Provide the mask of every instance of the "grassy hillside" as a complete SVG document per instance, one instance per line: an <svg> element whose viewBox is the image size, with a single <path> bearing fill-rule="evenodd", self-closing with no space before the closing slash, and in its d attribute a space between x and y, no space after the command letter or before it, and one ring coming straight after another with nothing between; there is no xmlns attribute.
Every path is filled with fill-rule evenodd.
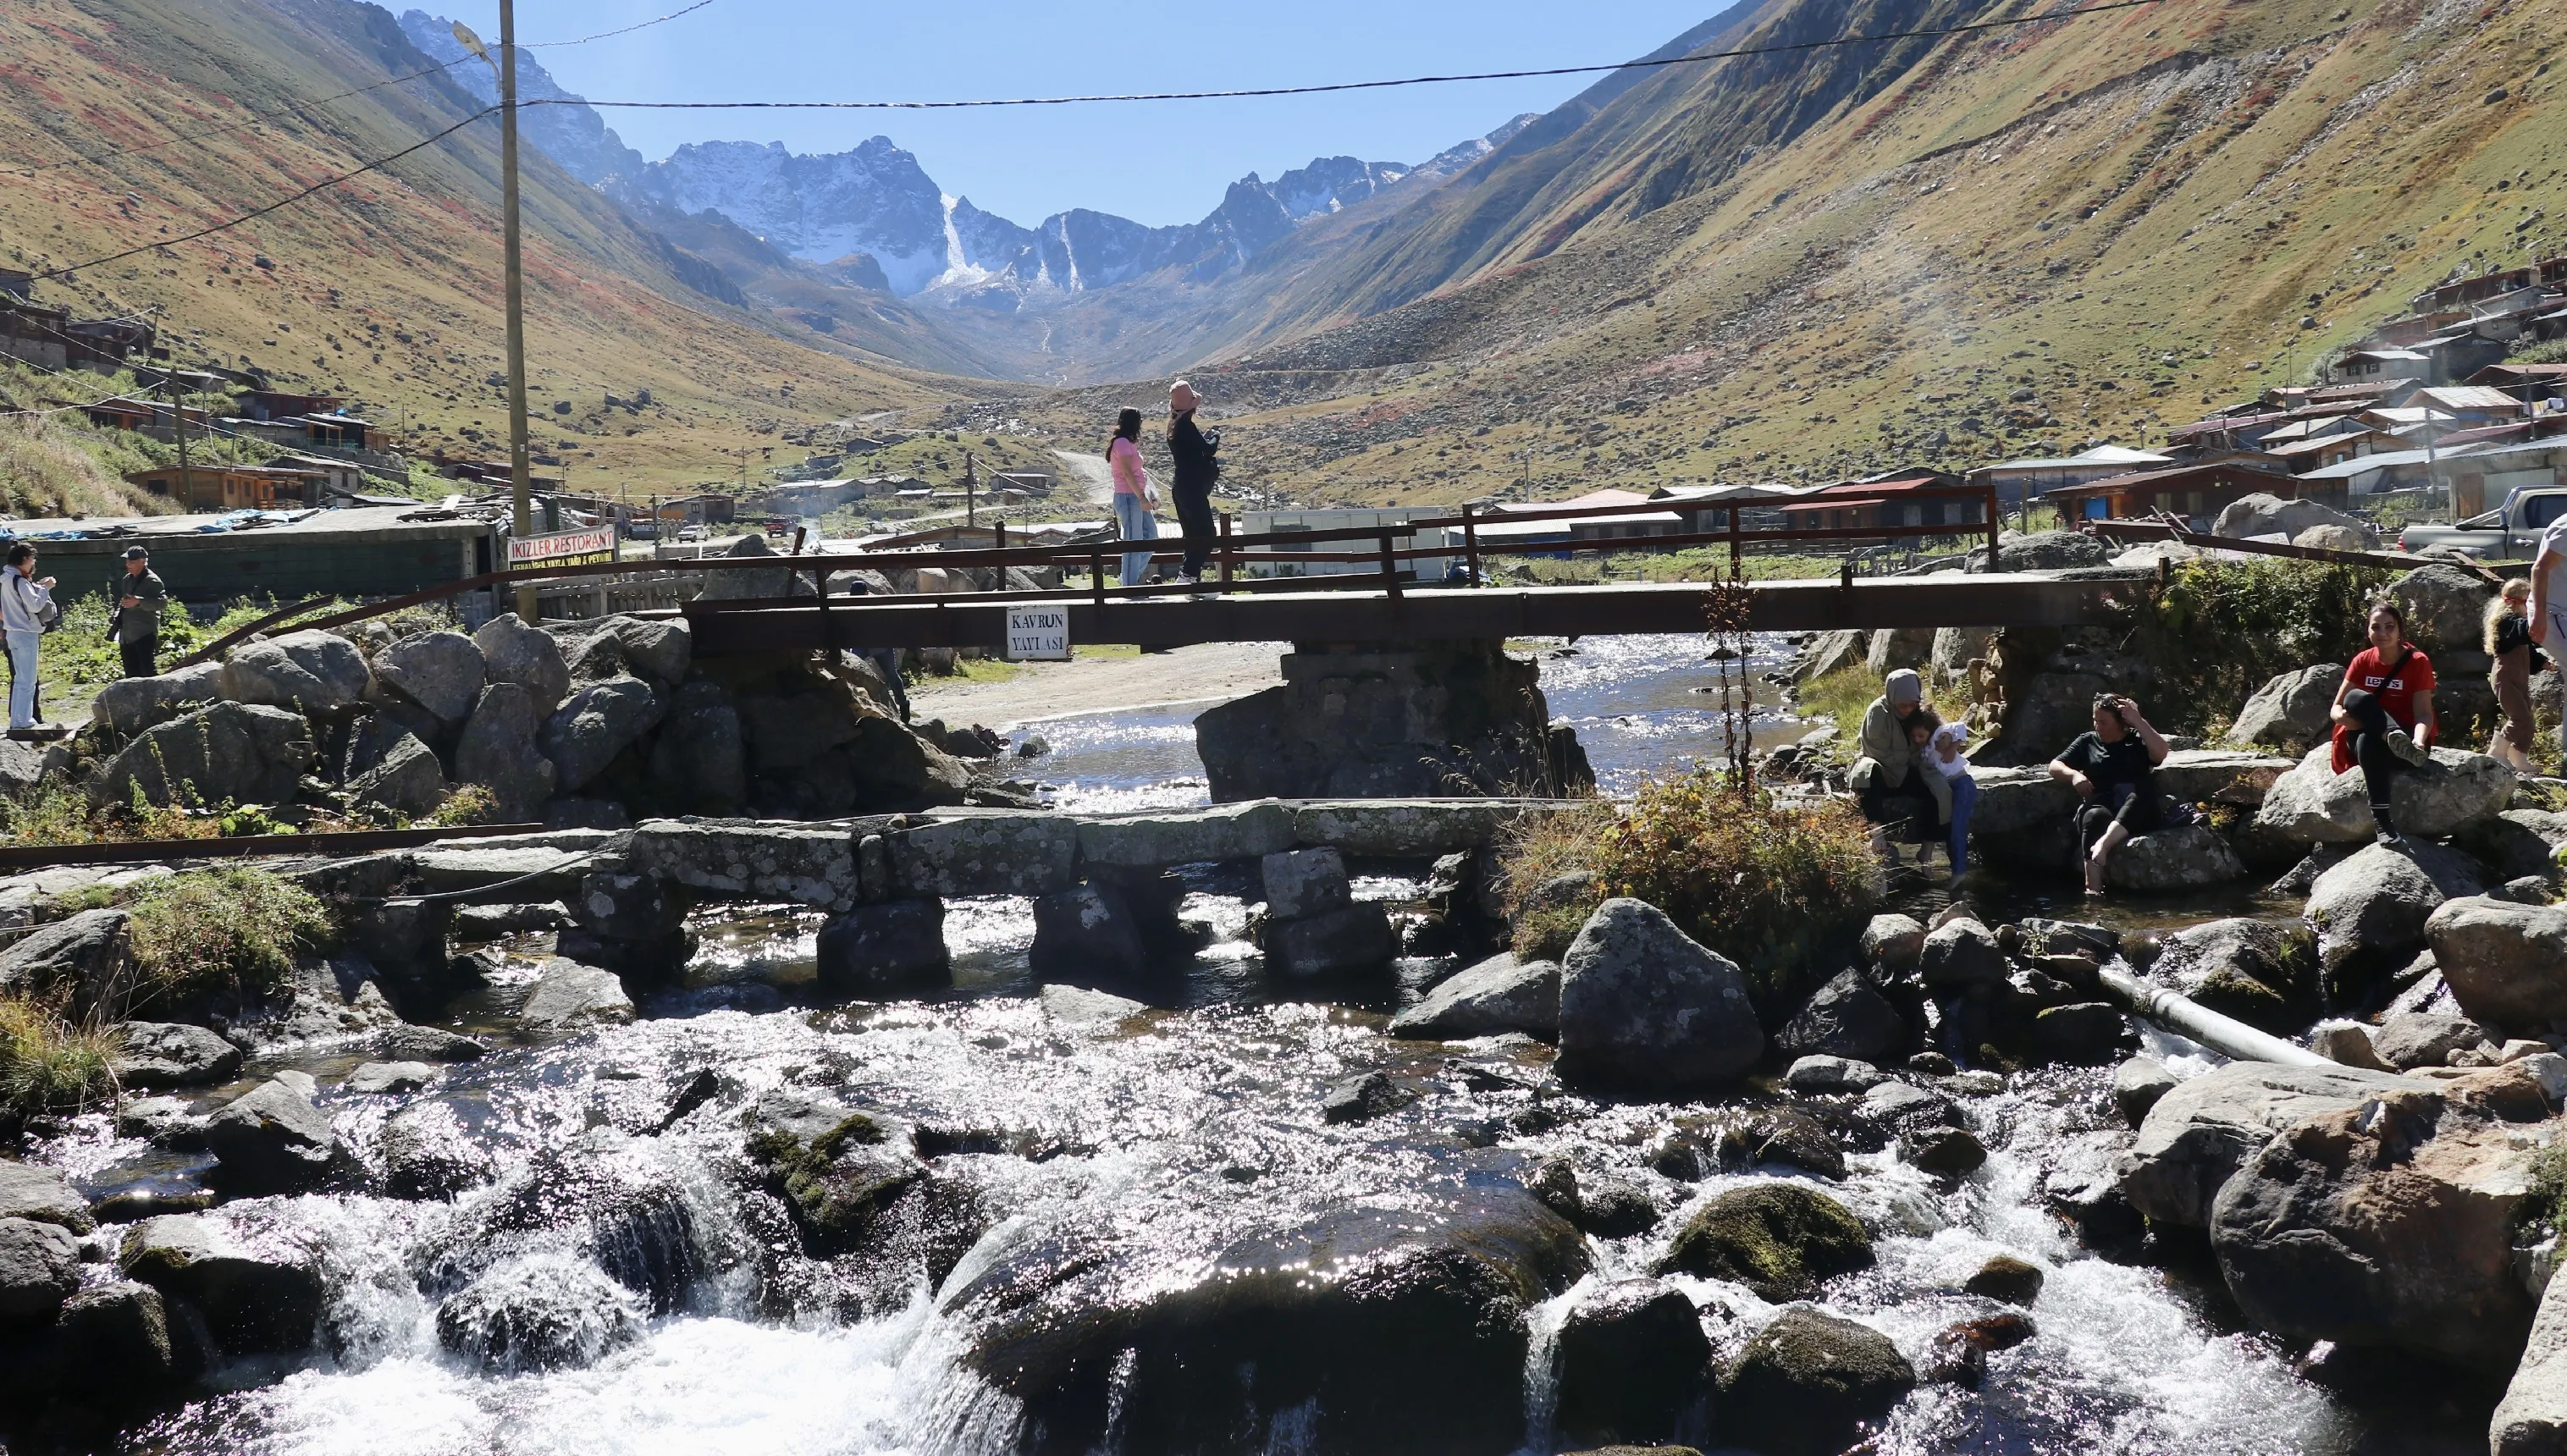
<svg viewBox="0 0 2567 1456"><path fill-rule="evenodd" d="M1633 85L1572 126L1538 128L1305 282L1314 302L1351 316L1445 269L1455 276L1404 307L1296 339L1288 316L1208 386L1232 412L1232 478L1321 500L1459 499L1532 475L1538 494L1708 479L1815 478L1915 460L1951 467L2111 439L2143 444L2212 403L2294 378L2455 268L2471 271L2567 248L2567 112L2553 68L2567 0L2175 1L2166 5L1923 44L1909 55L1722 62ZM1947 22L1962 12L1924 0L1854 9L1777 0L1718 41ZM1060 399L1060 428L1085 431L1107 391Z"/></svg>
<svg viewBox="0 0 2567 1456"><path fill-rule="evenodd" d="M0 57L0 151L14 166L0 194L0 260L46 269L189 231L413 145L479 109L441 76L322 104L314 100L429 67L383 9L336 0L29 0L12 8ZM281 384L344 392L383 418L405 451L505 452L498 191L495 118L378 171L244 226L40 285L40 298L94 314L153 312L181 361L266 368ZM703 261L633 225L621 210L528 148L525 172L529 358L536 444L579 489L647 491L736 475L742 450L753 459L797 427L933 402L952 393L934 378L778 337ZM162 146L175 137L255 120L256 127ZM647 392L652 403L636 411L605 406ZM89 398L95 382L72 380L62 396Z"/></svg>

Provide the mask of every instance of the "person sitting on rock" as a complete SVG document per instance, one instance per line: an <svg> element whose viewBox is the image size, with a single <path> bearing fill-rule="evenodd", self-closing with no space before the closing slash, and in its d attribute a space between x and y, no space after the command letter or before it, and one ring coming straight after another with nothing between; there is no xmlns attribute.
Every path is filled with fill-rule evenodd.
<svg viewBox="0 0 2567 1456"><path fill-rule="evenodd" d="M2331 712L2334 771L2340 775L2358 764L2363 770L2380 844L2401 843L2392 812L2392 793L2397 773L2430 762L2429 747L2437 728L2431 695L2435 681L2429 657L2407 640L2407 625L2401 608L2385 600L2372 608L2367 622L2371 646L2352 660Z"/></svg>
<svg viewBox="0 0 2567 1456"><path fill-rule="evenodd" d="M2532 580L2520 577L2505 582L2498 596L2490 600L2484 624L2484 650L2491 658L2490 680L2502 718L2490 748L2491 754L2526 776L2532 771L2529 755L2536 729L2529 680L2546 666L2546 660L2532 639L2526 614L2532 593Z"/></svg>
<svg viewBox="0 0 2567 1456"><path fill-rule="evenodd" d="M1889 863L1897 863L1892 831L1906 835L1906 842L1923 843L1926 832L1949 820L1949 785L1942 775L1925 771L1920 751L1910 737L1907 725L1923 710L1921 677L1913 670L1899 670L1886 676L1883 694L1867 707L1859 733L1859 755L1848 781L1859 797L1861 812L1874 827L1871 838L1872 851Z"/></svg>
<svg viewBox="0 0 2567 1456"><path fill-rule="evenodd" d="M2153 769L2170 751L2166 740L2149 725L2131 698L2101 693L2093 702L2093 729L2074 740L2049 766L2050 777L2071 784L2081 797L2075 816L2088 896L2103 895L2110 856L2134 835L2146 833L2163 825L2163 806L2153 781Z"/></svg>

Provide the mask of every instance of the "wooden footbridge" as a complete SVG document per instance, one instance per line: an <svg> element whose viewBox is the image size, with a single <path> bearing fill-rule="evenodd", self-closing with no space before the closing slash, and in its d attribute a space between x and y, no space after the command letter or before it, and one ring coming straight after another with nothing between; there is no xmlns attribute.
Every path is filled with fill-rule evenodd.
<svg viewBox="0 0 2567 1456"><path fill-rule="evenodd" d="M1221 535L1209 546L1216 573L1199 582L1109 587L1108 570L1128 548L1170 567L1182 558L1175 539L818 555L773 553L653 562L647 570L724 574L732 588L684 605L699 655L879 647L1000 647L1011 608L1058 607L1072 643L1167 647L1210 642L1398 642L1703 632L1713 584L1640 582L1553 586L1487 585L1489 557L1655 553L1689 547L1726 547L1733 581L1754 557L1781 547L1841 548L1894 538L1975 537L1996 545L1996 497L1986 487L1957 487L1902 496L1957 495L1981 504L1979 521L1894 527L1746 529L1736 508L1697 512L1725 517L1722 529L1681 534L1569 540L1481 539L1480 527L1631 515L1632 505L1461 514L1385 527ZM2102 621L2111 601L2150 573L1941 572L1907 577L1855 576L1851 557L1837 578L1748 582L1750 631L2068 625ZM249 633L328 628L468 591L637 571L635 562L491 572L377 603L313 617L325 602L283 609L199 651L190 661L212 658ZM920 567L1048 571L1085 584L1046 589L853 595L828 589L840 573L913 571ZM1454 581L1422 584L1410 576L1427 559L1459 562ZM1350 567L1324 575L1251 576L1248 567L1281 565ZM1400 547L1399 540L1434 527L1461 537L1456 544Z"/></svg>

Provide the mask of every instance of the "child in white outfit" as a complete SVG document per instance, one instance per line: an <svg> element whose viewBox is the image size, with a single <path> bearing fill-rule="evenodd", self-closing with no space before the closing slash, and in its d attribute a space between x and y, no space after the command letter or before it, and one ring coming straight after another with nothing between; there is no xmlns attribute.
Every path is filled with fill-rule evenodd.
<svg viewBox="0 0 2567 1456"><path fill-rule="evenodd" d="M1953 879L1956 883L1965 872L1967 861L1967 839L1969 820L1975 803L1976 785L1969 771L1971 765L1961 750L1968 734L1965 725L1947 722L1935 728L1926 761L1945 776L1951 787L1952 812L1949 829L1948 856Z"/></svg>

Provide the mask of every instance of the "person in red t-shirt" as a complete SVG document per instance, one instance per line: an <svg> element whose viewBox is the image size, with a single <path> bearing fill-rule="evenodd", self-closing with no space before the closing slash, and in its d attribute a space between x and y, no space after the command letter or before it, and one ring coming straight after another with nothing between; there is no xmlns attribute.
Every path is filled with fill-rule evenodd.
<svg viewBox="0 0 2567 1456"><path fill-rule="evenodd" d="M2363 769L2380 844L2401 843L2391 811L2395 774L2429 762L2429 744L2437 733L2431 695L2435 680L2428 656L2408 642L2403 611L2385 601L2372 609L2367 623L2371 646L2352 660L2332 711L2334 771L2341 774L2357 764Z"/></svg>

